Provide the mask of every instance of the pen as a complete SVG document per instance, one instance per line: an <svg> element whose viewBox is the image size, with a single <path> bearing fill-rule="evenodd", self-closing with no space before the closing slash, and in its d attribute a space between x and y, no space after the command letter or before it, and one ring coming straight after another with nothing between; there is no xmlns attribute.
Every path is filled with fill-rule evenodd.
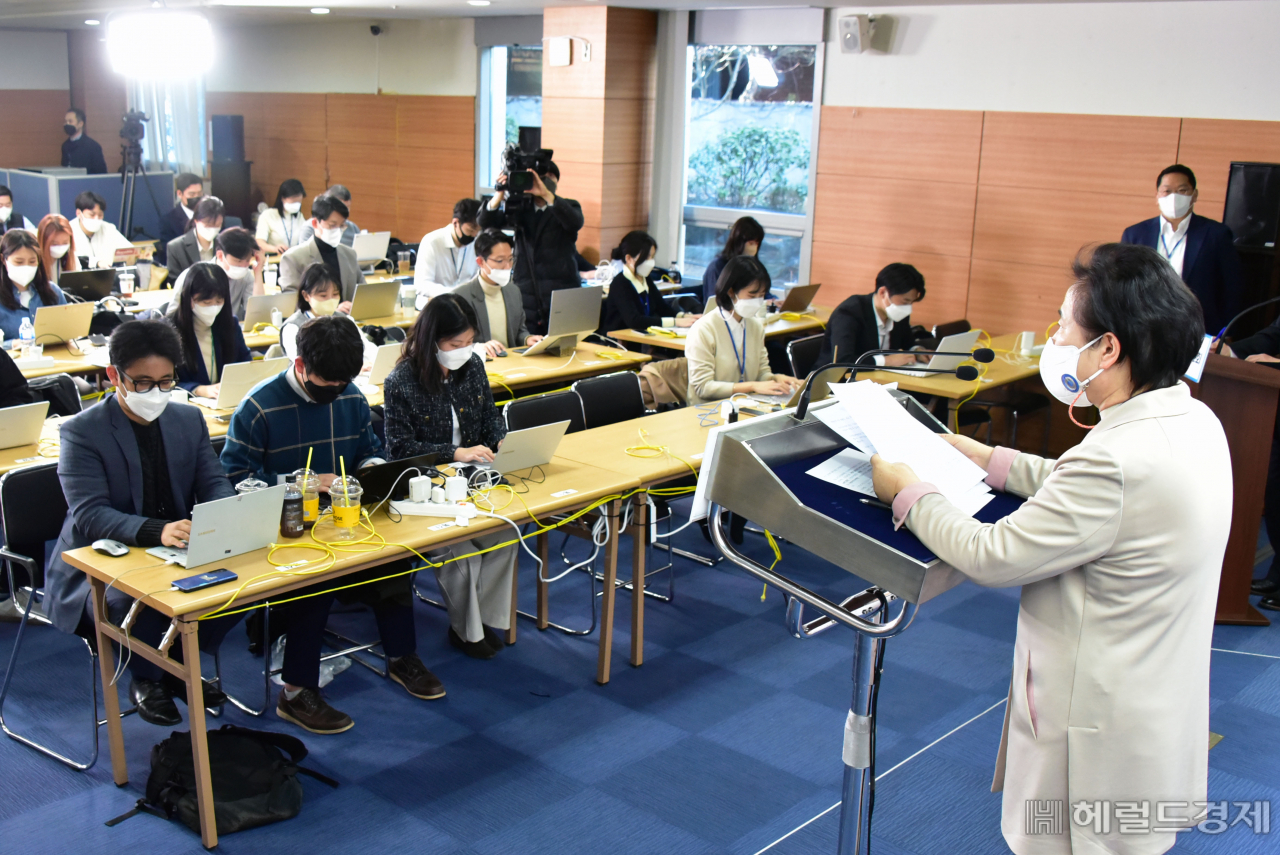
<svg viewBox="0 0 1280 855"><path fill-rule="evenodd" d="M892 506L876 499L866 498L860 498L860 502L867 505L892 511Z"/></svg>

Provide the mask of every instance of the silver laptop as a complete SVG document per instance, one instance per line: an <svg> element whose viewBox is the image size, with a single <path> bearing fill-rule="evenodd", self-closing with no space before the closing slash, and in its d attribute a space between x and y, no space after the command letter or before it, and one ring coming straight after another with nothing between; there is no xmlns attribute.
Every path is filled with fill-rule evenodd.
<svg viewBox="0 0 1280 855"><path fill-rule="evenodd" d="M381 386L398 361L402 351L403 343L397 342L378 347L367 383L374 386Z"/></svg>
<svg viewBox="0 0 1280 855"><path fill-rule="evenodd" d="M35 344L48 345L65 343L88 335L96 305L90 301L51 306L41 306L37 308L34 321Z"/></svg>
<svg viewBox="0 0 1280 855"><path fill-rule="evenodd" d="M571 349L576 346L578 340L596 331L600 327L603 296L603 287L582 287L552 291L547 336L543 340L520 352L527 356L536 355L554 347Z"/></svg>
<svg viewBox="0 0 1280 855"><path fill-rule="evenodd" d="M362 266L371 264L386 259L392 232L388 232L359 233L354 236L352 247L356 253L358 262Z"/></svg>
<svg viewBox="0 0 1280 855"><path fill-rule="evenodd" d="M254 295L248 298L245 311L245 316L242 320L242 328L246 331L250 331L257 323L270 323L272 310L279 309L283 318L288 319L298 309L298 295L296 291L288 291L277 294Z"/></svg>
<svg viewBox="0 0 1280 855"><path fill-rule="evenodd" d="M276 358L229 364L223 367L217 400L193 397L192 401L202 406L222 410L235 408L254 386L262 381L278 374L291 364L292 360L285 358Z"/></svg>
<svg viewBox="0 0 1280 855"><path fill-rule="evenodd" d="M953 352L968 354L972 351L982 331L974 329L967 332L946 336L937 344L936 351ZM930 360L927 367L931 369L939 369L953 371L969 358L967 355L955 356L945 356L935 355ZM922 371L914 369L897 367L880 369L917 377L938 376L935 371Z"/></svg>
<svg viewBox="0 0 1280 855"><path fill-rule="evenodd" d="M8 407L0 409L0 450L34 444L39 440L49 406L49 401L42 401L37 403Z"/></svg>
<svg viewBox="0 0 1280 855"><path fill-rule="evenodd" d="M146 553L188 568L199 567L266 547L277 541L285 489L284 485L195 505L192 514L191 537L187 548L157 547L148 549Z"/></svg>
<svg viewBox="0 0 1280 855"><path fill-rule="evenodd" d="M398 304L401 285L398 281L393 280L387 282L358 284L353 298L350 316L353 320L360 321L387 317L393 315Z"/></svg>
<svg viewBox="0 0 1280 855"><path fill-rule="evenodd" d="M570 423L568 420L526 429L509 432L506 436L492 463L479 468L491 468L503 474L524 470L549 463L554 455Z"/></svg>
<svg viewBox="0 0 1280 855"><path fill-rule="evenodd" d="M807 285L798 285L788 290L784 300L779 307L779 312L805 312L812 304L813 300L821 286L819 282Z"/></svg>

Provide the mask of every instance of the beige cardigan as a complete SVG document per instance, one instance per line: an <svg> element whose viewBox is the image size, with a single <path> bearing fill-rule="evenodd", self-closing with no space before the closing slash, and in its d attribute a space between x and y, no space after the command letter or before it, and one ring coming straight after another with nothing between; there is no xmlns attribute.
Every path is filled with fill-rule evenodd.
<svg viewBox="0 0 1280 855"><path fill-rule="evenodd" d="M690 405L728 398L733 394L733 385L742 381L738 360L741 356L743 346L741 334L735 334L739 357L735 357L734 347L725 318L718 308L703 316L689 328L685 350L688 363L688 401ZM745 382L769 381L775 377L770 368L763 324L757 319L745 319L746 340Z"/></svg>

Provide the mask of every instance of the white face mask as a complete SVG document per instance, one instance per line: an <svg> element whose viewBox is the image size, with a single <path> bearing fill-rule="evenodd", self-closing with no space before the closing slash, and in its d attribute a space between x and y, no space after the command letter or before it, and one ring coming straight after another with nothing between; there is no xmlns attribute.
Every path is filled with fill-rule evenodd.
<svg viewBox="0 0 1280 855"><path fill-rule="evenodd" d="M451 371L455 371L466 365L472 356L474 345L468 346L448 351L443 350L437 347L436 355L439 361L442 366Z"/></svg>
<svg viewBox="0 0 1280 855"><path fill-rule="evenodd" d="M320 316L327 316L332 315L336 312L339 302L336 298L327 300L313 301L310 304L313 315Z"/></svg>
<svg viewBox="0 0 1280 855"><path fill-rule="evenodd" d="M5 266L10 280L20 287L26 287L32 282L36 275L39 266L17 265L10 261L6 261Z"/></svg>
<svg viewBox="0 0 1280 855"><path fill-rule="evenodd" d="M228 263L222 265L230 280L241 280L251 275L252 271L251 267L232 266Z"/></svg>
<svg viewBox="0 0 1280 855"><path fill-rule="evenodd" d="M734 302L734 310L737 315L744 319L756 317L764 313L765 307L765 299L762 297L741 299Z"/></svg>
<svg viewBox="0 0 1280 855"><path fill-rule="evenodd" d="M1081 348L1071 345L1059 345L1050 340L1044 346L1039 365L1040 376L1047 390L1059 401L1070 406L1083 396L1085 405L1090 403L1084 393L1088 385L1102 372L1101 368L1082 381L1077 377L1079 357L1082 352L1101 340L1101 335Z"/></svg>
<svg viewBox="0 0 1280 855"><path fill-rule="evenodd" d="M335 247L340 244L343 230L340 228L331 228L319 227L314 230L317 238L329 245Z"/></svg>
<svg viewBox="0 0 1280 855"><path fill-rule="evenodd" d="M655 262L651 259L643 262L635 267L635 273L637 277L643 280L646 279L653 270L655 266Z"/></svg>
<svg viewBox="0 0 1280 855"><path fill-rule="evenodd" d="M496 285L501 286L509 284L512 273L512 269L496 269L490 268L485 271L485 276Z"/></svg>
<svg viewBox="0 0 1280 855"><path fill-rule="evenodd" d="M212 242L218 236L220 229L215 226L206 226L197 224L195 228L197 233L200 238L207 242Z"/></svg>
<svg viewBox="0 0 1280 855"><path fill-rule="evenodd" d="M283 207L286 213L291 215L298 214L301 209L301 202L284 202Z"/></svg>
<svg viewBox="0 0 1280 855"><path fill-rule="evenodd" d="M885 311L888 318L895 323L903 320L910 316L912 312L912 304L896 304L891 302L885 307Z"/></svg>
<svg viewBox="0 0 1280 855"><path fill-rule="evenodd" d="M81 216L79 221L84 232L90 235L97 233L102 227L103 220L98 218L90 218Z"/></svg>
<svg viewBox="0 0 1280 855"><path fill-rule="evenodd" d="M49 250L52 258L56 259L60 259L66 255L70 248L70 243L64 244L50 245Z"/></svg>
<svg viewBox="0 0 1280 855"><path fill-rule="evenodd" d="M211 326L223 309L223 304L207 305L202 305L192 303L192 310L196 320L205 326Z"/></svg>
<svg viewBox="0 0 1280 855"><path fill-rule="evenodd" d="M170 401L170 393L154 388L147 393L128 392L121 384L118 390L129 410L139 417L148 422L153 422L161 415Z"/></svg>
<svg viewBox="0 0 1280 855"><path fill-rule="evenodd" d="M1192 196L1178 193L1170 193L1166 195L1157 197L1158 206L1162 215L1168 219L1178 219L1187 215L1191 210L1193 203Z"/></svg>
<svg viewBox="0 0 1280 855"><path fill-rule="evenodd" d="M0 207L0 221L7 221L13 213L13 209L10 205L9 207Z"/></svg>

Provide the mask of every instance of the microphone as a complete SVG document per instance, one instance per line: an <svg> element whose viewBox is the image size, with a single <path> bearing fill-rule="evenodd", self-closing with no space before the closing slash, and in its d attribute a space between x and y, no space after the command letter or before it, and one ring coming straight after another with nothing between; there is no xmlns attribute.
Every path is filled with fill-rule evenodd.
<svg viewBox="0 0 1280 855"><path fill-rule="evenodd" d="M978 348L971 352L945 352L939 351L935 352L923 351L919 353L929 353L930 355L953 356L960 356L970 358L977 362L985 364L993 362L995 358L995 352L989 348Z"/></svg>
<svg viewBox="0 0 1280 855"><path fill-rule="evenodd" d="M880 366L863 364L863 360L878 355L896 355L904 352L895 350L873 350L862 354L856 362L833 362L819 367L811 371L804 384L794 417L798 421L803 421L810 403L813 382L821 374L832 368L846 368L851 370L851 382L856 379L858 371L879 370ZM951 374L961 380L970 382L978 379L979 375L978 369L971 365L962 365L954 369L914 368L910 370L926 373ZM979 352L986 351L982 355L990 358L978 361L991 362L994 358L993 350L982 347L973 353L945 353L941 355L972 356L976 359Z"/></svg>
<svg viewBox="0 0 1280 855"><path fill-rule="evenodd" d="M1220 354L1223 346L1225 335L1239 319L1257 309L1273 303L1280 302L1280 297L1275 297L1255 304L1243 310L1231 319L1216 336L1218 343L1214 353Z"/></svg>

